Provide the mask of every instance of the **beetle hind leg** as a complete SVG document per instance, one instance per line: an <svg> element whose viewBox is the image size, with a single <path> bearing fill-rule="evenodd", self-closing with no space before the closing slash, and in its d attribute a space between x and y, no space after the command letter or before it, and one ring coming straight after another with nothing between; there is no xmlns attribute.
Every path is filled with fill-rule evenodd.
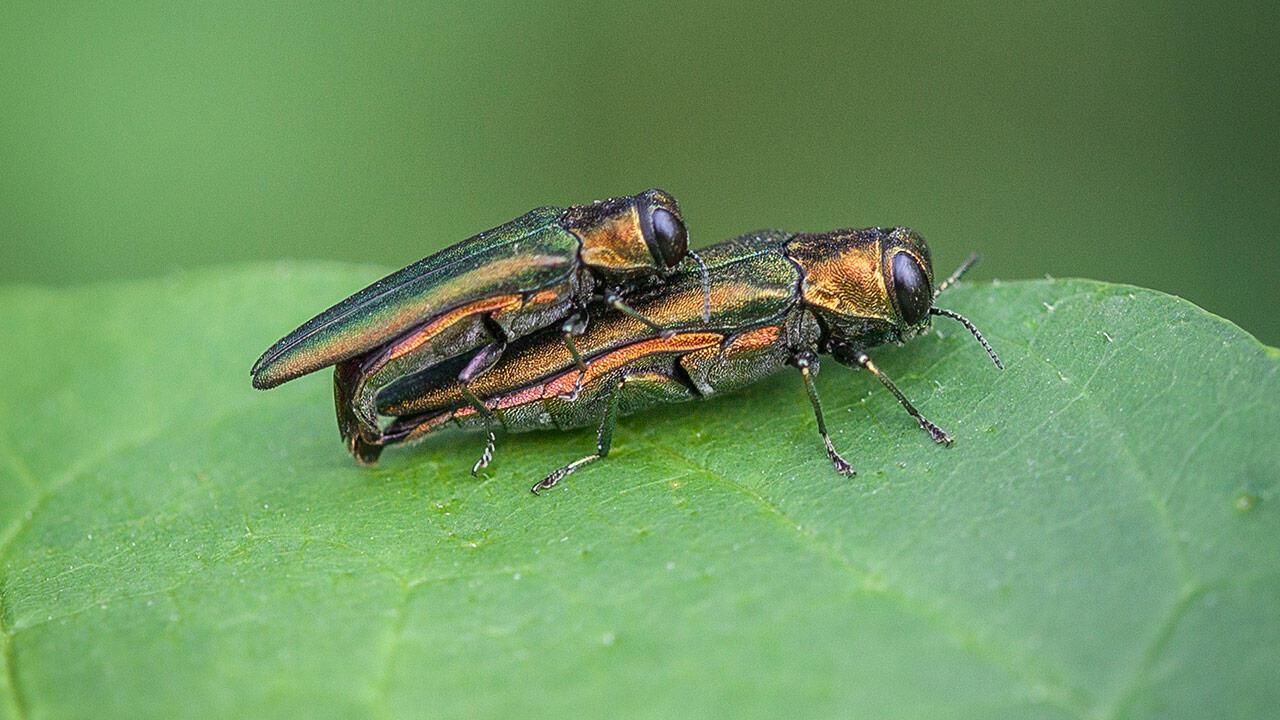
<svg viewBox="0 0 1280 720"><path fill-rule="evenodd" d="M470 388L471 381L492 367L501 356L507 345L506 340L496 340L483 347L466 365L459 374L458 379L460 392L471 406L473 406L484 420L487 436L487 440L484 450L472 469L473 476L491 462L496 445L495 424L501 424L501 420L490 410Z"/></svg>

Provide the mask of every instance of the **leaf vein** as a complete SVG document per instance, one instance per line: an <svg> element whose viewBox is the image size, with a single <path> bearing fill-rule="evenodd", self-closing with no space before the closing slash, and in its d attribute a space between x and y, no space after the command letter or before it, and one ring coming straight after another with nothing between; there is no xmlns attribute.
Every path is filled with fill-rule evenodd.
<svg viewBox="0 0 1280 720"><path fill-rule="evenodd" d="M1032 663L1026 658L1003 657L1016 655L1010 648L993 645L984 637L965 627L955 618L944 613L939 607L922 604L904 591L889 585L882 578L860 563L819 539L814 532L805 530L786 512L759 493L661 443L645 438L644 442L654 448L665 452L732 490L748 497L785 525L791 533L798 535L812 550L846 568L857 578L856 590L880 596L906 612L934 625L957 639L966 650L981 658L991 661L1027 685L1043 688L1052 705L1083 718L1084 705L1081 691L1050 680L1046 675L1027 672Z"/></svg>

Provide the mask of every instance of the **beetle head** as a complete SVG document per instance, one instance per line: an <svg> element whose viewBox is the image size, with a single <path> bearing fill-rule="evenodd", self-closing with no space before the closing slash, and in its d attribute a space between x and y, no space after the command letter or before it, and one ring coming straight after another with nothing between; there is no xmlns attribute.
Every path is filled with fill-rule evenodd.
<svg viewBox="0 0 1280 720"><path fill-rule="evenodd" d="M801 267L803 274L801 289L803 302L821 317L829 333L837 339L856 340L868 346L890 341L901 341L917 334L928 326L933 296L933 276L929 249L923 238L909 227L875 228L799 234L787 244L787 253Z"/></svg>
<svg viewBox="0 0 1280 720"><path fill-rule="evenodd" d="M588 268L603 275L619 277L647 272L665 271L679 263L687 253L687 231L676 199L661 189L651 189L637 195L609 199L589 205L570 208L565 217L565 224L582 242L581 259Z"/></svg>

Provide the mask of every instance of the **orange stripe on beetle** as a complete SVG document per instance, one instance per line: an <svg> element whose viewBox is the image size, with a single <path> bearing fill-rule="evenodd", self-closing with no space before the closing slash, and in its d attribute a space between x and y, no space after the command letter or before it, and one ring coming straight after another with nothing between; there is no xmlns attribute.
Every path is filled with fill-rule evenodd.
<svg viewBox="0 0 1280 720"><path fill-rule="evenodd" d="M606 354L587 363L587 369L581 380L581 385L586 385L636 359L648 355L668 353L685 353L718 346L724 337L718 333L686 333L673 336L668 339L657 338L636 343ZM544 387L544 396L571 394L578 381L579 371L575 369L561 375L546 383Z"/></svg>
<svg viewBox="0 0 1280 720"><path fill-rule="evenodd" d="M468 316L491 312L497 312L518 308L522 301L518 295L504 295L484 299L458 307L440 316L389 348L384 362L389 362L412 352L430 341L444 329Z"/></svg>
<svg viewBox="0 0 1280 720"><path fill-rule="evenodd" d="M734 336L729 345L730 350L746 350L766 348L774 345L781 337L781 327L776 325L763 327Z"/></svg>
<svg viewBox="0 0 1280 720"><path fill-rule="evenodd" d="M579 371L575 368L544 383L533 384L518 391L501 396L491 408L503 410L528 404L549 398L570 395L578 385L585 386L636 359L652 354L675 353L682 354L718 346L724 337L717 333L686 333L667 339L657 338L633 344L607 354L588 362L586 374L579 380ZM451 417L460 421L477 414L475 407L465 406L454 411Z"/></svg>

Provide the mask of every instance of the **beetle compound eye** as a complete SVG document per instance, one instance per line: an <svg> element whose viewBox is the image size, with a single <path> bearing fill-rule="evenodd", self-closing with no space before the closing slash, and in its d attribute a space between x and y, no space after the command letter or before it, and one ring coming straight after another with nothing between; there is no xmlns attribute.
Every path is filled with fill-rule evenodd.
<svg viewBox="0 0 1280 720"><path fill-rule="evenodd" d="M687 251L687 231L682 221L673 213L664 208L659 207L652 211L651 219L653 236L650 250L656 250L655 257L665 266L670 267L678 263L685 255Z"/></svg>
<svg viewBox="0 0 1280 720"><path fill-rule="evenodd" d="M917 324L926 317L932 304L932 296L926 275L916 260L906 252L900 252L893 258L892 269L894 292L903 322L910 327Z"/></svg>

